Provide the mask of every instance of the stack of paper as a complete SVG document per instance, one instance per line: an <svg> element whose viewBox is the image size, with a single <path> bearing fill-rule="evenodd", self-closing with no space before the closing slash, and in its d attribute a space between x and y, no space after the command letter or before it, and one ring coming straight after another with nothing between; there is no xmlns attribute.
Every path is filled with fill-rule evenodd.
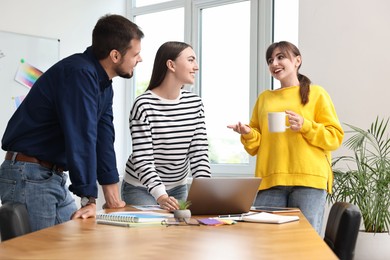
<svg viewBox="0 0 390 260"><path fill-rule="evenodd" d="M251 222L270 223L275 223L277 224L290 222L299 220L299 216L285 215L274 214L265 212L261 212L261 213L247 215L243 215L242 220L247 222Z"/></svg>

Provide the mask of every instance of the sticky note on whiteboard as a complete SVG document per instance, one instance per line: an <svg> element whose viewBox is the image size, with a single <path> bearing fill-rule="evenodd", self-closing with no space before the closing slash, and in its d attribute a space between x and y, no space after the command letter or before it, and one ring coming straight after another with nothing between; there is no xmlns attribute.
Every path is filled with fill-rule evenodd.
<svg viewBox="0 0 390 260"><path fill-rule="evenodd" d="M13 99L15 103L15 108L17 109L20 105L21 104L25 97L25 95L20 96L14 97L13 98Z"/></svg>
<svg viewBox="0 0 390 260"><path fill-rule="evenodd" d="M20 63L14 80L25 86L29 88L31 88L36 81L36 80L44 73L35 67L27 63L22 59Z"/></svg>

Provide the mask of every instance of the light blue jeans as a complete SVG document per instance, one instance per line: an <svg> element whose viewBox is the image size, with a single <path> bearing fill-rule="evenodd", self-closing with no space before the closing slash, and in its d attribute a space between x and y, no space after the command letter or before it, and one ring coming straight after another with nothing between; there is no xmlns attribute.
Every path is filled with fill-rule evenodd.
<svg viewBox="0 0 390 260"><path fill-rule="evenodd" d="M122 182L121 193L122 198L127 204L132 205L157 205L158 203L154 198L147 190L147 188L143 187L135 186L130 184L125 181ZM187 185L181 185L166 191L169 194L167 195L172 196L178 200L186 200L188 193Z"/></svg>
<svg viewBox="0 0 390 260"><path fill-rule="evenodd" d="M307 187L297 186L278 186L265 190L259 191L255 200L254 206L263 206L286 207L292 207L299 208L303 214L309 222L315 229L317 233L321 235L326 199L326 191L324 190Z"/></svg>
<svg viewBox="0 0 390 260"><path fill-rule="evenodd" d="M68 174L55 172L36 163L31 163L6 160L2 164L0 170L0 198L2 203L10 202L19 202L26 205L32 230L35 231L61 223L70 220L71 216L77 209L75 202L68 189L66 183Z"/></svg>

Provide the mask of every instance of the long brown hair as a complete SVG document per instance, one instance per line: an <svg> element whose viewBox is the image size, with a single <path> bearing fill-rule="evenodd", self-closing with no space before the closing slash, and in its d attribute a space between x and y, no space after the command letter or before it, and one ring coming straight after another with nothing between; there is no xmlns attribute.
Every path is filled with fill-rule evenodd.
<svg viewBox="0 0 390 260"><path fill-rule="evenodd" d="M156 54L153 67L152 74L149 85L146 90L151 90L157 87L161 84L164 79L168 69L165 63L169 60L175 60L180 54L183 50L192 46L184 42L170 41L161 45Z"/></svg>
<svg viewBox="0 0 390 260"><path fill-rule="evenodd" d="M272 57L273 51L277 48L279 48L282 53L284 53L285 56L290 58L294 57L301 56L299 49L293 44L289 42L285 41L279 41L281 42L276 42L270 45L267 50L266 53L266 60L268 64L268 60ZM297 73L297 77L300 83L300 92L301 102L303 105L307 104L309 100L309 96L311 80L306 76L302 74L299 73L299 68L300 68L302 63L301 63L298 68Z"/></svg>

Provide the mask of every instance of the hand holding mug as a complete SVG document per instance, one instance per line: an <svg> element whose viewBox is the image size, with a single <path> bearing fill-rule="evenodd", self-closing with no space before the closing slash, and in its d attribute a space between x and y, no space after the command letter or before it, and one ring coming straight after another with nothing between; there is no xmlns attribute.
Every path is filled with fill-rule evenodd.
<svg viewBox="0 0 390 260"><path fill-rule="evenodd" d="M296 132L300 131L302 127L304 122L304 118L300 115L292 111L287 110L286 112L285 112L288 117L288 121L290 126L290 128L292 131L296 131Z"/></svg>
<svg viewBox="0 0 390 260"><path fill-rule="evenodd" d="M288 111L282 112L269 112L268 115L268 128L269 132L276 133L286 132L286 129L290 129L293 131L298 131L302 128L303 122L304 121L303 117L296 113L292 111Z"/></svg>

